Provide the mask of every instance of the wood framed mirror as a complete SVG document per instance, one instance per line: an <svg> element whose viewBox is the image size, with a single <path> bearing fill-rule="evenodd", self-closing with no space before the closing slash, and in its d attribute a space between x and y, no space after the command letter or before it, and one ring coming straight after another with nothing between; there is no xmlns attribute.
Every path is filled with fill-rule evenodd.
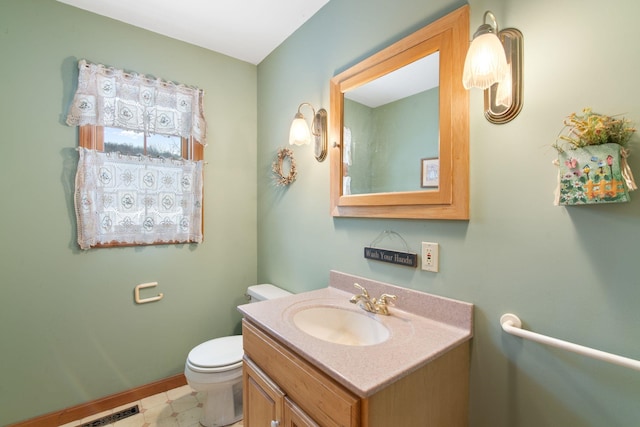
<svg viewBox="0 0 640 427"><path fill-rule="evenodd" d="M331 216L388 218L437 219L469 220L469 96L462 84L462 72L469 41L469 5L452 12L335 76L330 82L331 111L330 130L330 171ZM394 95L383 101L373 101L373 96L358 94L381 83L384 93ZM401 86L391 89L386 80L400 80ZM430 185L423 185L425 169L428 164ZM435 86L426 80L435 71Z"/></svg>

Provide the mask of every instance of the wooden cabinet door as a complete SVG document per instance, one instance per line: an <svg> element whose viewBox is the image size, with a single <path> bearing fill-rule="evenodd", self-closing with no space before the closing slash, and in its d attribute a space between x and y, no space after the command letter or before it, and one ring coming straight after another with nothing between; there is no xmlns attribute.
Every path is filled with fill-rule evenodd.
<svg viewBox="0 0 640 427"><path fill-rule="evenodd" d="M289 398L285 397L284 408L284 427L319 427L321 426L314 421L302 410L293 402Z"/></svg>
<svg viewBox="0 0 640 427"><path fill-rule="evenodd" d="M247 319L243 319L243 347L246 359L252 362L254 368L258 369L278 387L285 391L288 398L317 424L310 424L326 427L360 426L360 399L330 378L320 370L302 358ZM248 427L263 427L252 425Z"/></svg>
<svg viewBox="0 0 640 427"><path fill-rule="evenodd" d="M243 361L243 418L243 427L277 427L283 425L284 400L284 394L277 385L272 382L251 360L245 357Z"/></svg>

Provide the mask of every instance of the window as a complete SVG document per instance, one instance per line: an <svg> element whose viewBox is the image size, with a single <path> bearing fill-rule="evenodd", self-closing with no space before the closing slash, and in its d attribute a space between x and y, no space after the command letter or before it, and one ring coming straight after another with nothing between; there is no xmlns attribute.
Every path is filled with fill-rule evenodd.
<svg viewBox="0 0 640 427"><path fill-rule="evenodd" d="M142 132L121 129L108 127L103 127L104 139L104 152L119 152L123 154L134 155L147 155L153 157L158 157L176 159L188 158L188 155L183 157L183 151L182 147L184 138L178 136L168 135L152 134L146 135Z"/></svg>
<svg viewBox="0 0 640 427"><path fill-rule="evenodd" d="M79 127L79 146L88 150L81 153L76 182L76 210L78 225L78 241L82 249L108 247L202 242L203 233L202 172L203 146L190 138L152 134L145 137L144 133L103 126L86 125Z"/></svg>
<svg viewBox="0 0 640 427"><path fill-rule="evenodd" d="M79 244L81 248L177 243L198 243L202 242L203 156L206 127L202 106L203 91L198 89L80 60L79 65L78 87L67 119L67 124L79 126L79 159L76 180L75 202Z"/></svg>
<svg viewBox="0 0 640 427"><path fill-rule="evenodd" d="M151 134L147 136L142 132L116 128L91 125L80 126L79 143L80 147L102 151L106 153L119 153L125 155L146 155L152 157L158 157L170 159L203 160L203 146L191 138L186 138L170 135Z"/></svg>

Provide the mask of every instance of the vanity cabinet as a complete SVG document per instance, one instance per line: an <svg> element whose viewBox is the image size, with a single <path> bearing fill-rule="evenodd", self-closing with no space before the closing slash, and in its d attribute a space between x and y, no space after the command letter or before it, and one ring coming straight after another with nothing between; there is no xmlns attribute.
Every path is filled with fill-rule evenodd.
<svg viewBox="0 0 640 427"><path fill-rule="evenodd" d="M400 378L369 396L359 396L332 378L321 369L289 348L250 320L245 318L243 324L244 365L243 369L244 427L263 427L267 426L306 427L316 426L329 427L385 427L394 426L463 427L468 425L469 342L466 341ZM362 369L367 371L367 360L361 360ZM349 350L345 347L345 358Z"/></svg>
<svg viewBox="0 0 640 427"><path fill-rule="evenodd" d="M270 421L283 420L283 406L284 394L279 388L248 359L245 357L243 362L243 399L244 403L243 412L244 424L249 425L270 426Z"/></svg>
<svg viewBox="0 0 640 427"><path fill-rule="evenodd" d="M289 399L290 398L285 397L285 403L284 418L286 427L321 427L314 421L303 411Z"/></svg>
<svg viewBox="0 0 640 427"><path fill-rule="evenodd" d="M288 398L280 388L249 359L245 357L243 371L245 409L244 418L244 425L270 426L281 427L320 427L311 418Z"/></svg>
<svg viewBox="0 0 640 427"><path fill-rule="evenodd" d="M283 426L292 427L307 427L317 426L336 427L340 426L351 427L359 426L360 401L357 397L339 385L312 365L288 349L256 326L245 319L243 323L243 336L244 360L243 373L244 423L245 427ZM280 424L271 424L272 420Z"/></svg>

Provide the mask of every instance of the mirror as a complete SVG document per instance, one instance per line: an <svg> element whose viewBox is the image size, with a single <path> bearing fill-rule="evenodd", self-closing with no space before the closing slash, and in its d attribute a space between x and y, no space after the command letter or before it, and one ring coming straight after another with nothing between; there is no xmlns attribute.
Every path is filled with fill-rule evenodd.
<svg viewBox="0 0 640 427"><path fill-rule="evenodd" d="M331 81L331 212L333 216L433 219L469 219L469 171L468 148L469 132L468 93L462 86L462 71L469 38L469 6L464 6L399 41L335 76Z"/></svg>
<svg viewBox="0 0 640 427"><path fill-rule="evenodd" d="M427 180L421 167L407 168L407 164L415 163L414 159L430 159L432 164L438 164L439 52L435 52L388 74L349 91L344 94L343 163L343 194L357 194L427 190L438 186L439 177L431 172L431 179Z"/></svg>

